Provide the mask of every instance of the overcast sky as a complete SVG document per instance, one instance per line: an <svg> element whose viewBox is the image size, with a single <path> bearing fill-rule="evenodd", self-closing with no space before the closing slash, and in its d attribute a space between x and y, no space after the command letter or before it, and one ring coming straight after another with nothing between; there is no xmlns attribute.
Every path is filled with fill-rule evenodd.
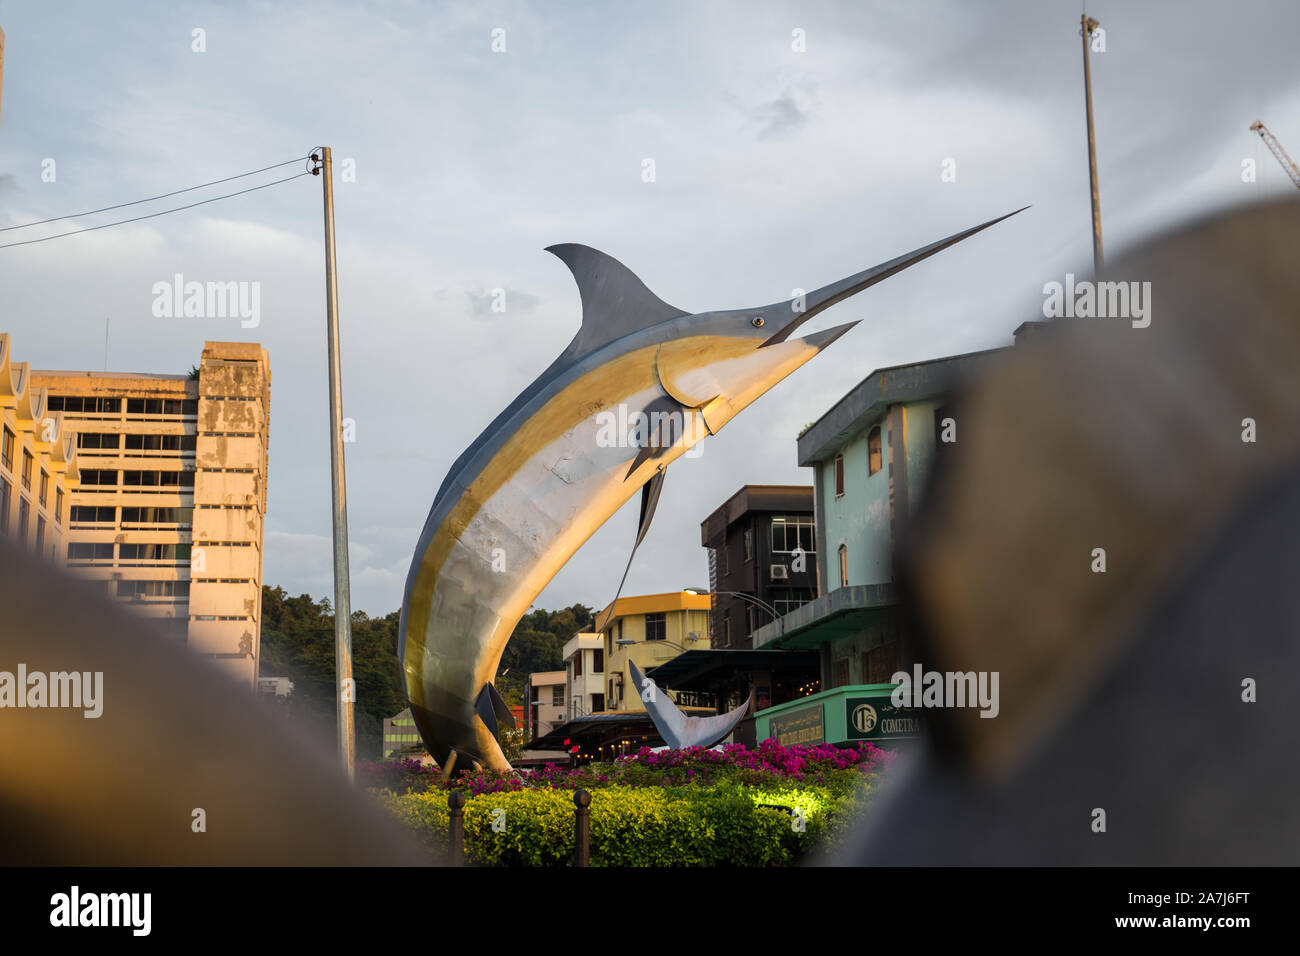
<svg viewBox="0 0 1300 956"><path fill-rule="evenodd" d="M376 615L397 609L418 534L449 465L486 424L568 344L581 319L577 290L564 266L542 248L558 242L584 242L619 258L665 301L688 312L777 302L1028 203L1034 208L818 316L804 332L861 317L867 320L670 470L656 520L625 587L629 595L708 583L699 522L745 483L809 483L812 473L796 465L795 435L874 369L1009 343L1013 327L1041 312L1043 283L1092 269L1078 4L1037 0L1012 3L369 3L3 2L5 66L0 122L0 224L16 224L142 198L288 160L324 143L355 166L355 182L336 181L345 414L357 423L347 456L354 607ZM12 333L15 357L38 368L101 369L105 317L111 317L110 370L186 373L207 340L258 341L269 350L273 378L264 582L320 597L331 594L329 460L320 180L311 177L172 216L0 252L0 330ZM1248 126L1259 117L1300 156L1300 5L1293 3L1088 2L1107 47L1092 57L1104 235L1109 256L1174 222L1294 188ZM612 596L634 535L636 497L562 570L537 605L605 604ZM179 272L188 280L260 282L261 326L242 329L238 319L155 319L151 287ZM0 236L0 243L108 221L239 188L228 188ZM1258 162L1257 183L1242 183L1242 160ZM490 309L496 288L506 289L504 314ZM946 159L955 160L956 182L941 181ZM643 182L644 159L654 160L655 182Z"/></svg>

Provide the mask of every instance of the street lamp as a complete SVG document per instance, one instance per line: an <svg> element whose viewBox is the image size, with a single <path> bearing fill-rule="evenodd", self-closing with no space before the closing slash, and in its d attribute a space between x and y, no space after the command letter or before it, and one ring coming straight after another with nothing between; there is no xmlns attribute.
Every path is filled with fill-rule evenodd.
<svg viewBox="0 0 1300 956"><path fill-rule="evenodd" d="M757 606L768 612L772 617L773 621L782 622L782 616L772 605L744 592L728 591L714 591L713 594L720 595L734 596ZM699 595L707 595L711 593L706 589L684 588L683 593ZM780 623L780 632L784 634L784 626Z"/></svg>
<svg viewBox="0 0 1300 956"><path fill-rule="evenodd" d="M627 647L639 644L666 645L674 647L684 653L686 652L686 648L679 644L665 640L643 640L639 641L628 638L619 638L614 641L617 646ZM694 642L700 640L699 636L693 632L686 634L686 640Z"/></svg>
<svg viewBox="0 0 1300 956"><path fill-rule="evenodd" d="M686 654L686 648L679 644L666 640L634 640L630 638L619 638L612 641L615 645L625 648L639 644L656 645L667 645L673 647ZM685 636L687 641L695 642L700 640L699 636L692 631ZM614 675L618 678L617 685L620 689L620 698L621 700L622 676L621 671Z"/></svg>

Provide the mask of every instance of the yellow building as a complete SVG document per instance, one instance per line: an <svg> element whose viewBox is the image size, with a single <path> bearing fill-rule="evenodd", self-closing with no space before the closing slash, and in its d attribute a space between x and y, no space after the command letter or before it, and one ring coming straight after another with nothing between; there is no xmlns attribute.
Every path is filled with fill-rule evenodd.
<svg viewBox="0 0 1300 956"><path fill-rule="evenodd" d="M254 690L258 676L263 542L269 431L270 370L266 351L254 343L207 342L195 376L71 371L31 372L33 387L42 390L51 413L76 431L79 485L70 491L66 554L67 565L165 630Z"/></svg>
<svg viewBox="0 0 1300 956"><path fill-rule="evenodd" d="M709 595L680 592L623 597L597 614L596 621L605 625L603 629L606 691L605 707L610 711L645 711L640 695L634 687L628 666L629 661L634 662L643 673L690 649L709 649ZM676 700L678 695L669 693Z"/></svg>
<svg viewBox="0 0 1300 956"><path fill-rule="evenodd" d="M65 424L63 413L50 410L47 390L34 383L28 364L12 362L10 336L0 332L0 535L47 560L61 565L65 562L70 493L79 485L75 436Z"/></svg>

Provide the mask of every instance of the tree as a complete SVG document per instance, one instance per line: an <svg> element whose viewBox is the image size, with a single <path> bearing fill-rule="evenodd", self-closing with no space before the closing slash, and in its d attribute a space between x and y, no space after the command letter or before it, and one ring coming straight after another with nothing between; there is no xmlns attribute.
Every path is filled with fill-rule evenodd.
<svg viewBox="0 0 1300 956"><path fill-rule="evenodd" d="M264 674L289 677L295 685L290 711L315 713L320 720L335 713L336 680L334 614L328 597L317 600L306 594L292 597L279 587L264 586L261 631L261 670ZM577 604L554 612L538 608L523 617L508 642L494 684L508 704L524 703L524 685L529 673L562 668L562 647L574 634L592 627L594 611L585 605ZM396 715L407 706L402 687L401 665L397 657L399 610L375 619L358 610L352 614L352 648L357 710L377 722Z"/></svg>

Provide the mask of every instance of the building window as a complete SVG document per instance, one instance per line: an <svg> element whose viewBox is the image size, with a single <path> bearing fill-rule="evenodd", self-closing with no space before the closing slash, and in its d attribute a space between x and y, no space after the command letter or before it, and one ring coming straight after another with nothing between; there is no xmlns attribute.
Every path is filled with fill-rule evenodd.
<svg viewBox="0 0 1300 956"><path fill-rule="evenodd" d="M116 486L118 482L118 470L104 470L88 469L80 472L82 486Z"/></svg>
<svg viewBox="0 0 1300 956"><path fill-rule="evenodd" d="M21 481L24 489L30 491L31 489L33 462L33 458L29 451L24 450L23 455Z"/></svg>
<svg viewBox="0 0 1300 956"><path fill-rule="evenodd" d="M841 544L838 549L839 557L840 581L840 587L848 587L848 561L847 548L845 544Z"/></svg>
<svg viewBox="0 0 1300 956"><path fill-rule="evenodd" d="M42 509L48 510L48 492L49 478L48 473L42 470L40 479L39 500L39 504Z"/></svg>
<svg viewBox="0 0 1300 956"><path fill-rule="evenodd" d="M197 400L153 399L127 398L127 414L156 415L197 415Z"/></svg>
<svg viewBox="0 0 1300 956"><path fill-rule="evenodd" d="M849 670L849 660L846 658L834 662L833 667L833 683L835 687L848 685L850 681Z"/></svg>
<svg viewBox="0 0 1300 956"><path fill-rule="evenodd" d="M159 598L189 597L190 591L190 582L178 581L149 581L139 580L127 581L123 580L117 582L117 597L141 600L148 597Z"/></svg>
<svg viewBox="0 0 1300 956"><path fill-rule="evenodd" d="M592 712L595 713L601 712L605 710L604 699L604 695L599 693L594 693L592 696Z"/></svg>
<svg viewBox="0 0 1300 956"><path fill-rule="evenodd" d="M157 543L122 543L119 547L119 559L124 560L169 561L188 563L191 556L191 545L187 544Z"/></svg>
<svg viewBox="0 0 1300 956"><path fill-rule="evenodd" d="M3 430L3 438L0 444L0 461L6 469L12 471L13 467L13 456L15 440L15 435L11 430L6 427Z"/></svg>
<svg viewBox="0 0 1300 956"><path fill-rule="evenodd" d="M582 676L582 662L583 652L580 648L574 655L572 668L574 677Z"/></svg>
<svg viewBox="0 0 1300 956"><path fill-rule="evenodd" d="M862 654L862 662L863 682L871 684L889 683L893 675L903 669L901 646L897 641L891 641Z"/></svg>
<svg viewBox="0 0 1300 956"><path fill-rule="evenodd" d="M121 407L121 398L101 398L86 396L51 396L48 402L47 411L64 411L74 413L88 413L93 414L120 413Z"/></svg>
<svg viewBox="0 0 1300 956"><path fill-rule="evenodd" d="M603 673L603 658L604 654L603 649L598 648L593 650L593 658L592 673L595 674Z"/></svg>
<svg viewBox="0 0 1300 956"><path fill-rule="evenodd" d="M666 612L653 612L645 614L645 641L660 641L666 639Z"/></svg>
<svg viewBox="0 0 1300 956"><path fill-rule="evenodd" d="M38 514L37 521L36 546L36 550L38 554L43 554L45 537L46 519Z"/></svg>
<svg viewBox="0 0 1300 956"><path fill-rule="evenodd" d="M67 544L67 557L69 561L80 560L112 560L114 543L98 543L76 542Z"/></svg>
<svg viewBox="0 0 1300 956"><path fill-rule="evenodd" d="M756 609L752 606L747 606L745 610L746 632L746 639L750 638L756 628Z"/></svg>
<svg viewBox="0 0 1300 956"><path fill-rule="evenodd" d="M196 447L196 435L125 434L124 439L124 448L131 450L162 451L194 451ZM116 435L104 437L111 437L116 439Z"/></svg>
<svg viewBox="0 0 1300 956"><path fill-rule="evenodd" d="M73 505L70 511L70 522L75 525L85 523L114 523L116 519L116 508L109 506L95 506Z"/></svg>
<svg viewBox="0 0 1300 956"><path fill-rule="evenodd" d="M127 486L173 487L193 487L195 473L191 471L176 471L128 470L123 472L123 484Z"/></svg>
<svg viewBox="0 0 1300 956"><path fill-rule="evenodd" d="M868 438L869 475L873 475L880 471L882 467L881 431L878 425L870 431Z"/></svg>
<svg viewBox="0 0 1300 956"><path fill-rule="evenodd" d="M838 498L845 494L844 468L843 453L835 455L834 462L835 494Z"/></svg>
<svg viewBox="0 0 1300 956"><path fill-rule="evenodd" d="M56 500L55 515L56 523L62 523L62 518L64 494L62 489L56 489Z"/></svg>
<svg viewBox="0 0 1300 956"><path fill-rule="evenodd" d="M77 445L79 450L92 449L118 449L120 440L118 433L79 432L77 436Z"/></svg>
<svg viewBox="0 0 1300 956"><path fill-rule="evenodd" d="M775 516L772 520L771 531L772 553L791 554L798 548L810 555L815 553L814 519L810 516Z"/></svg>
<svg viewBox="0 0 1300 956"><path fill-rule="evenodd" d="M812 589L786 589L772 592L770 601L779 616L783 616L812 601L813 597Z"/></svg>
<svg viewBox="0 0 1300 956"><path fill-rule="evenodd" d="M0 533L7 533L9 529L9 516L11 505L12 487L8 481L0 476Z"/></svg>
<svg viewBox="0 0 1300 956"><path fill-rule="evenodd" d="M30 521L30 502L24 497L20 496L19 509L19 516L18 537L20 541L26 544L28 536Z"/></svg>
<svg viewBox="0 0 1300 956"><path fill-rule="evenodd" d="M564 701L565 690L563 686L559 685L552 686L552 706L564 707Z"/></svg>
<svg viewBox="0 0 1300 956"><path fill-rule="evenodd" d="M745 562L751 561L753 557L753 533L752 529L745 529L743 536L744 558Z"/></svg>

